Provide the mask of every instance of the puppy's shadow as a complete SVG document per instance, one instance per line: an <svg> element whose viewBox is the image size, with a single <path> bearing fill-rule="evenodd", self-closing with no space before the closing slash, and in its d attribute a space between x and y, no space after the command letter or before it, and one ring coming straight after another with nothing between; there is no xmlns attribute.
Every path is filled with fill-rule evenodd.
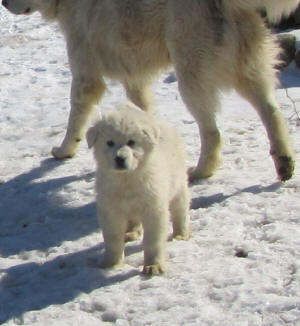
<svg viewBox="0 0 300 326"><path fill-rule="evenodd" d="M46 250L51 247L59 246L64 241L72 241L83 237L99 229L97 220L96 207L93 196L91 202L80 207L71 207L58 192L64 187L74 182L84 181L93 182L94 174L91 173L80 176L70 176L50 179L42 178L46 173L53 170L63 163L57 161L53 159L47 159L41 162L40 166L18 176L0 185L0 255L4 257L32 250Z"/></svg>
<svg viewBox="0 0 300 326"><path fill-rule="evenodd" d="M81 293L89 293L97 289L107 287L113 284L122 282L130 278L140 275L140 272L136 269L129 270L107 271L99 269L98 264L101 250L104 248L102 244L91 248L74 253L60 256L43 264L32 263L25 263L6 269L0 269L2 276L0 283L0 325L13 318L18 318L22 322L22 316L25 312L41 310L52 305L61 305L74 300ZM105 307L105 298L103 298L103 307Z"/></svg>

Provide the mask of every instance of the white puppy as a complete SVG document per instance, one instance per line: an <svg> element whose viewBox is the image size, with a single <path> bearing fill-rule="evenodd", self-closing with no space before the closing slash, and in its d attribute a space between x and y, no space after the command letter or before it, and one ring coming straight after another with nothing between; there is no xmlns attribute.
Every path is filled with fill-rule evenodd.
<svg viewBox="0 0 300 326"><path fill-rule="evenodd" d="M88 130L87 136L88 146L94 148L94 154L97 164L96 190L97 194L97 202L100 225L102 227L105 246L105 253L101 268L113 267L122 264L124 259L124 245L125 239L134 239L138 236L140 222L144 231L144 273L149 275L162 273L165 269L166 246L168 217L170 216L173 224L173 236L177 239L189 239L189 219L188 215L189 199L185 161L185 154L183 141L175 129L156 120L154 116L147 113L128 103L120 110L116 110L104 115L102 120Z"/></svg>

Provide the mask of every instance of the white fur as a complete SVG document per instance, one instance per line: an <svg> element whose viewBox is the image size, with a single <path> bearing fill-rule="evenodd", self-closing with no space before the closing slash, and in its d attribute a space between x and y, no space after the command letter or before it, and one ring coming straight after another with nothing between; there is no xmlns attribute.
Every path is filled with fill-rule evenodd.
<svg viewBox="0 0 300 326"><path fill-rule="evenodd" d="M142 224L144 232L144 274L159 274L165 270L165 262L168 218L171 218L173 226L173 236L178 239L189 239L189 219L188 215L189 203L189 198L183 141L174 128L157 121L155 117L127 103L122 110L116 110L105 115L102 120L88 131L87 138L89 147L94 147L94 155L97 163L96 182L97 202L100 224L102 228L106 249L104 258L101 265L103 268L117 266L123 263L125 239L136 239L140 231L137 225ZM116 162L116 157L122 157L125 161L121 168Z"/></svg>
<svg viewBox="0 0 300 326"><path fill-rule="evenodd" d="M84 134L87 121L92 108L102 96L105 90L104 76L119 80L123 83L129 99L144 110L149 111L151 107L151 97L149 91L149 83L160 70L173 64L176 72L180 92L185 103L199 125L201 142L201 154L196 168L190 170L190 180L212 175L221 162L221 138L215 119L215 113L218 107L218 98L219 90L234 88L255 107L264 124L270 141L271 152L279 178L284 181L292 176L294 167L294 154L290 142L286 125L274 96L274 87L276 83L276 73L274 69L279 51L272 35L257 12L265 6L272 20L277 19L295 9L300 0L100 0L4 0L6 7L15 14L28 14L38 10L47 19L57 20L65 34L72 73L71 110L67 132L61 146L53 149L53 155L58 158L72 157L76 152L78 145Z"/></svg>

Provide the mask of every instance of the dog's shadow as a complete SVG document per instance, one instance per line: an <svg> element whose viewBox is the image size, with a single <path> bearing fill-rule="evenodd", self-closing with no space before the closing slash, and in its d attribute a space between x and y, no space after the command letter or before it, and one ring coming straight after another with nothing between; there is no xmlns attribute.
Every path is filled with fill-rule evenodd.
<svg viewBox="0 0 300 326"><path fill-rule="evenodd" d="M138 274L137 270L108 273L99 269L99 261L104 248L103 243L87 249L60 256L55 255L55 247L59 246L65 241L73 241L84 237L94 232L100 232L97 219L95 200L90 203L79 207L71 207L65 204L63 199L58 192L64 187L73 182L85 180L93 182L94 172L80 176L71 176L52 179L47 180L44 176L62 163L52 159L47 159L42 162L40 166L9 181L0 185L0 294L0 324L7 322L10 318L22 318L23 313L34 310L40 310L50 305L61 304L71 301L80 293L88 293L96 289L125 280ZM54 248L53 259L49 258L43 263L26 262L32 250L41 251L41 262L47 255L51 255L51 248ZM24 262L9 268L4 268L5 258L18 254L19 262L23 256ZM127 255L141 249L133 246L128 249Z"/></svg>
<svg viewBox="0 0 300 326"><path fill-rule="evenodd" d="M238 196L239 195L243 193L250 193L256 195L265 192L273 192L280 188L282 183L280 182L276 182L272 184L267 186L255 185L239 190L233 193L228 195L224 195L223 193L219 193L209 196L205 196L197 197L193 198L191 202L190 209L195 210L199 209L200 208L207 208L215 204L219 204L232 197Z"/></svg>
<svg viewBox="0 0 300 326"><path fill-rule="evenodd" d="M103 245L97 245L97 246L70 254L59 256L54 259L41 264L31 262L22 264L0 271L0 275L5 275L0 278L0 325L14 318L18 322L22 322L23 314L30 311L38 311L53 305L61 305L69 302L73 300L82 293L89 293L95 290L109 286L113 284L122 282L139 274L138 269L126 270L121 270L112 272L99 269L98 264L99 251L101 250Z"/></svg>
<svg viewBox="0 0 300 326"><path fill-rule="evenodd" d="M53 159L46 159L39 166L26 173L22 174L7 182L0 185L0 256L5 257L15 254L32 250L46 250L51 247L59 246L63 241L79 239L99 229L96 213L96 206L92 196L91 202L81 207L72 207L64 203L64 199L57 193L64 187L71 183L93 178L94 174L92 173L81 176L70 176L46 180L41 178L48 172L55 169L61 163Z"/></svg>

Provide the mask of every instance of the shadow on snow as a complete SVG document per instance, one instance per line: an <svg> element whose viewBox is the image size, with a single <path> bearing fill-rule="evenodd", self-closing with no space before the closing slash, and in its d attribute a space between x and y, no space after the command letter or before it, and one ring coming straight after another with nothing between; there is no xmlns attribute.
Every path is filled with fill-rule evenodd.
<svg viewBox="0 0 300 326"><path fill-rule="evenodd" d="M92 173L81 176L70 176L53 179L38 181L41 177L61 164L53 159L47 159L42 162L40 166L20 175L9 181L0 185L0 253L3 258L21 252L33 250L45 250L51 247L60 245L64 241L78 239L99 230L96 213L96 207L95 202L89 203L81 207L71 207L63 204L63 199L58 193L63 187L73 182L82 180L93 179Z"/></svg>
<svg viewBox="0 0 300 326"><path fill-rule="evenodd" d="M71 176L39 181L46 173L56 168L60 163L52 159L47 159L41 163L40 167L33 169L27 173L22 174L0 186L0 209L1 213L0 222L0 255L4 257L32 250L43 250L60 245L64 241L70 241L79 239L93 232L99 232L96 214L96 206L94 202L80 207L72 207L65 205L61 201L57 192L63 187L72 182L83 180L90 180L94 177L93 173L80 176ZM42 264L28 262L4 269L0 267L0 325L13 318L21 318L25 312L43 309L51 305L62 304L72 301L81 293L89 293L96 289L108 286L115 283L124 281L139 274L137 269L119 271L114 273L102 271L98 268L98 262L104 247L102 242L93 247L73 253L58 256ZM192 210L222 202L229 198L245 192L256 194L263 192L273 191L279 188L282 183L278 182L266 187L256 185L240 190L230 195L218 194L207 197L193 198L191 205ZM142 250L141 244L126 247L126 256Z"/></svg>
<svg viewBox="0 0 300 326"><path fill-rule="evenodd" d="M237 196L243 193L250 193L255 195L258 194L265 192L273 192L280 188L282 183L280 182L276 182L268 186L254 185L237 191L232 194L228 195L224 195L223 193L219 193L209 196L204 196L193 198L191 202L190 209L195 210L201 208L207 208L215 204L219 204L232 197Z"/></svg>
<svg viewBox="0 0 300 326"><path fill-rule="evenodd" d="M54 169L62 163L52 159L45 159L40 166L20 175L5 183L0 185L0 255L1 259L13 255L22 253L26 256L26 252L33 250L39 250L44 251L41 256L45 257L49 248L59 246L62 242L76 240L95 232L100 232L97 220L95 202L79 207L66 206L57 192L70 183L83 180L89 181L94 177L93 173L80 176L70 176L47 180L41 179L46 173ZM13 318L21 318L25 312L43 309L51 305L68 303L82 293L89 293L96 289L121 282L140 273L135 269L130 271L106 272L99 269L98 265L104 247L102 242L93 247L70 254L60 255L42 264L31 262L25 262L9 268L2 268L0 263L0 325ZM126 248L126 256L142 250L140 245L132 245Z"/></svg>
<svg viewBox="0 0 300 326"><path fill-rule="evenodd" d="M22 320L22 316L25 312L41 310L49 306L64 304L73 300L81 293L89 293L96 289L102 288L120 282L124 281L139 274L138 270L134 269L127 271L123 270L111 272L107 271L103 271L98 268L97 259L102 245L100 245L70 254L62 255L54 259L43 264L32 263L32 262L12 267L5 271L5 275L0 282L0 325L13 318Z"/></svg>

